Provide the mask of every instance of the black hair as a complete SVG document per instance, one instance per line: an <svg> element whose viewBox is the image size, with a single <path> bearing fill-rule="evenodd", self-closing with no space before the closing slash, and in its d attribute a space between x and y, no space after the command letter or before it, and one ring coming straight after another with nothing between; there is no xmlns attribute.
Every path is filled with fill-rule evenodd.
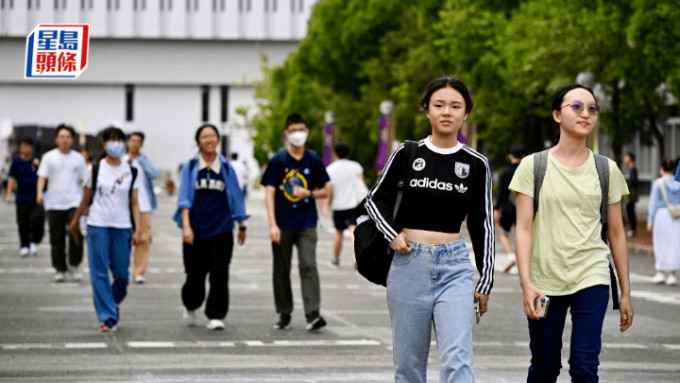
<svg viewBox="0 0 680 383"><path fill-rule="evenodd" d="M57 126L55 132L55 137L59 135L60 130L67 130L71 135L74 140L76 135L74 128L70 126L65 124L61 124Z"/></svg>
<svg viewBox="0 0 680 383"><path fill-rule="evenodd" d="M349 153L349 146L347 143L343 142L339 142L334 145L334 150L338 158L343 159L347 157Z"/></svg>
<svg viewBox="0 0 680 383"><path fill-rule="evenodd" d="M460 93L464 97L466 112L470 113L473 106L473 101L469 89L462 81L452 77L445 77L447 76L434 79L430 82L419 104L422 110L427 110L429 106L429 103L433 93L440 89L447 87L451 87Z"/></svg>
<svg viewBox="0 0 680 383"><path fill-rule="evenodd" d="M140 137L142 142L143 143L145 139L145 136L143 132L139 131L136 131L129 133L127 137L128 141L132 136L136 136L135 135Z"/></svg>
<svg viewBox="0 0 680 383"><path fill-rule="evenodd" d="M631 152L627 152L626 155L630 157L633 162L637 161L636 160L636 156L635 154Z"/></svg>
<svg viewBox="0 0 680 383"><path fill-rule="evenodd" d="M119 128L112 126L111 126L102 130L100 134L102 138L102 143L114 139L124 140L126 136L125 135L123 131Z"/></svg>
<svg viewBox="0 0 680 383"><path fill-rule="evenodd" d="M32 146L34 146L34 143L32 138L23 138L18 141L19 145L22 144L28 144Z"/></svg>
<svg viewBox="0 0 680 383"><path fill-rule="evenodd" d="M305 118L301 115L298 113L292 113L286 117L285 124L286 131L290 125L298 123L302 123L308 128L307 122Z"/></svg>
<svg viewBox="0 0 680 383"><path fill-rule="evenodd" d="M575 89L584 89L593 95L593 99L595 96L592 89L586 86L577 83L573 83L559 88L555 93L553 99L552 107L552 111L561 111L561 105L563 101L566 94Z"/></svg>
<svg viewBox="0 0 680 383"><path fill-rule="evenodd" d="M509 153L514 157L517 159L522 159L526 154L526 150L524 146L520 144L515 144L511 146L510 145Z"/></svg>
<svg viewBox="0 0 680 383"><path fill-rule="evenodd" d="M677 160L669 158L665 158L661 163L661 168L665 171L673 173L675 173L678 164Z"/></svg>
<svg viewBox="0 0 680 383"><path fill-rule="evenodd" d="M204 124L200 126L199 127L196 132L195 136L195 140L198 145L199 141L199 137L201 132L204 128L212 128L215 132L219 141L220 137L220 135L218 130L216 126L212 124Z"/></svg>

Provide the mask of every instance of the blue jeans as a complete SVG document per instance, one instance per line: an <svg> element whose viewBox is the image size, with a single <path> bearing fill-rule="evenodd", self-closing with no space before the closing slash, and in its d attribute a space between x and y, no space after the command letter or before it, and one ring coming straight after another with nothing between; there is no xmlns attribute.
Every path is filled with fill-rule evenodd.
<svg viewBox="0 0 680 383"><path fill-rule="evenodd" d="M573 382L598 382L599 355L601 348L601 336L604 318L609 298L609 286L603 285L596 285L566 296L549 296L550 300L547 317L537 320L529 319L530 347L532 356L528 374L527 382L556 382L562 366L561 361L562 338L567 312L570 307L572 322L572 331L570 343L569 372Z"/></svg>
<svg viewBox="0 0 680 383"><path fill-rule="evenodd" d="M407 254L395 252L387 281L387 300L393 329L393 355L395 367L395 382L425 383L432 325L433 325L441 363L440 382L474 382L472 343L472 326L474 299L473 270L463 239L449 243L433 245L422 244L410 241L413 250Z"/></svg>
<svg viewBox="0 0 680 383"><path fill-rule="evenodd" d="M130 253L132 233L131 229L122 229L92 226L88 225L87 230L88 252L91 282L93 291L95 309L100 322L112 321L117 324L119 318L118 306L126 296L129 277ZM109 270L114 279L112 283L110 279Z"/></svg>

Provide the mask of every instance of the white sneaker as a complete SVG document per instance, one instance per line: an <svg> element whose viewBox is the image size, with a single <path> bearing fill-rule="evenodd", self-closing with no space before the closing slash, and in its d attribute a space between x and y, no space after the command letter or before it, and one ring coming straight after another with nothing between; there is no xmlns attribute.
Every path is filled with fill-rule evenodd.
<svg viewBox="0 0 680 383"><path fill-rule="evenodd" d="M142 275L137 275L133 277L135 284L141 284L145 283L145 277Z"/></svg>
<svg viewBox="0 0 680 383"><path fill-rule="evenodd" d="M677 281L677 279L675 275L669 275L665 282L666 284L670 286L674 286L678 284Z"/></svg>
<svg viewBox="0 0 680 383"><path fill-rule="evenodd" d="M81 272L79 267L78 266L74 266L76 267L72 267L69 271L69 274L71 279L76 282L80 282L82 279L82 272Z"/></svg>
<svg viewBox="0 0 680 383"><path fill-rule="evenodd" d="M197 319L196 314L194 310L187 310L185 309L183 313L183 318L186 324L191 327L195 326Z"/></svg>
<svg viewBox="0 0 680 383"><path fill-rule="evenodd" d="M22 258L25 258L29 256L29 248L27 247L22 247L20 250L20 254Z"/></svg>
<svg viewBox="0 0 680 383"><path fill-rule="evenodd" d="M222 320L216 319L211 319L206 326L209 330L223 330L224 328L224 324Z"/></svg>
<svg viewBox="0 0 680 383"><path fill-rule="evenodd" d="M32 243L31 241L30 246L30 254L34 256L37 256L38 254L38 248L36 243Z"/></svg>
<svg viewBox="0 0 680 383"><path fill-rule="evenodd" d="M663 283L666 279L665 275L660 271L656 273L652 279L652 283L657 284Z"/></svg>
<svg viewBox="0 0 680 383"><path fill-rule="evenodd" d="M56 273L54 277L54 282L60 283L65 281L65 273L63 272L56 272Z"/></svg>

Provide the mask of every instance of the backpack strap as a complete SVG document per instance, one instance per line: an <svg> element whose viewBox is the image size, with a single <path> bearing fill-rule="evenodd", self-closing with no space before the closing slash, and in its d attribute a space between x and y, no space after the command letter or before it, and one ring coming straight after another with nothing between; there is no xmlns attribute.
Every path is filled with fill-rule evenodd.
<svg viewBox="0 0 680 383"><path fill-rule="evenodd" d="M99 167L99 162L95 162L97 163L92 163L92 194L91 194L88 206L92 206L93 200L97 190L97 183Z"/></svg>
<svg viewBox="0 0 680 383"><path fill-rule="evenodd" d="M601 236L603 241L608 245L608 236L607 231L608 227L607 222L608 197L609 187L609 166L607 157L598 154L594 154L594 157L602 192L602 197L600 209L602 228ZM613 309L618 311L619 307L618 282L611 261L609 261L610 280L611 286Z"/></svg>
<svg viewBox="0 0 680 383"><path fill-rule="evenodd" d="M132 176L132 178L129 191L129 196L130 202L132 196L133 186L138 174L138 169L134 166L130 165Z"/></svg>
<svg viewBox="0 0 680 383"><path fill-rule="evenodd" d="M404 162L402 166L402 171L399 179L397 185L398 190L395 204L393 212L393 222L396 222L396 216L402 199L404 187L406 180L407 176L410 172L408 166L413 162L418 145L416 141L405 140L405 149L408 150L408 156L404 156Z"/></svg>
<svg viewBox="0 0 680 383"><path fill-rule="evenodd" d="M546 174L547 166L548 154L549 148L540 152L534 153L534 196L533 200L534 210L534 220L539 207L539 196L542 184Z"/></svg>

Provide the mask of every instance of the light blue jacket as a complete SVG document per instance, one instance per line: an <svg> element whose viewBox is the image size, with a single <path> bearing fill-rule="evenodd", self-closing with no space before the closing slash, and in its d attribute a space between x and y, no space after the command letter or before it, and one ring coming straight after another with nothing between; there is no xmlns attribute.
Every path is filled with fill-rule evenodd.
<svg viewBox="0 0 680 383"><path fill-rule="evenodd" d="M233 221L242 222L249 218L245 210L245 205L242 193L234 170L227 159L220 154L219 159L222 165L220 173L223 181L226 186L225 191L231 216L230 217L233 226ZM192 209L195 193L195 184L198 177L198 154L195 157L189 160L182 165L181 179L179 188L177 204L178 207L173 217L179 228L182 228L181 210L185 208Z"/></svg>
<svg viewBox="0 0 680 383"><path fill-rule="evenodd" d="M161 174L159 170L144 154L140 154L135 158L140 165L145 174L146 183L145 185L149 199L150 204L152 209L157 209L157 202L155 194L153 188L152 180L156 178Z"/></svg>
<svg viewBox="0 0 680 383"><path fill-rule="evenodd" d="M648 209L648 218L647 223L653 223L656 212L661 208L666 208L666 203L660 188L661 182L665 187L666 192L670 204L675 205L680 205L680 184L673 181L673 176L663 176L657 179L653 182L651 191L650 193Z"/></svg>

